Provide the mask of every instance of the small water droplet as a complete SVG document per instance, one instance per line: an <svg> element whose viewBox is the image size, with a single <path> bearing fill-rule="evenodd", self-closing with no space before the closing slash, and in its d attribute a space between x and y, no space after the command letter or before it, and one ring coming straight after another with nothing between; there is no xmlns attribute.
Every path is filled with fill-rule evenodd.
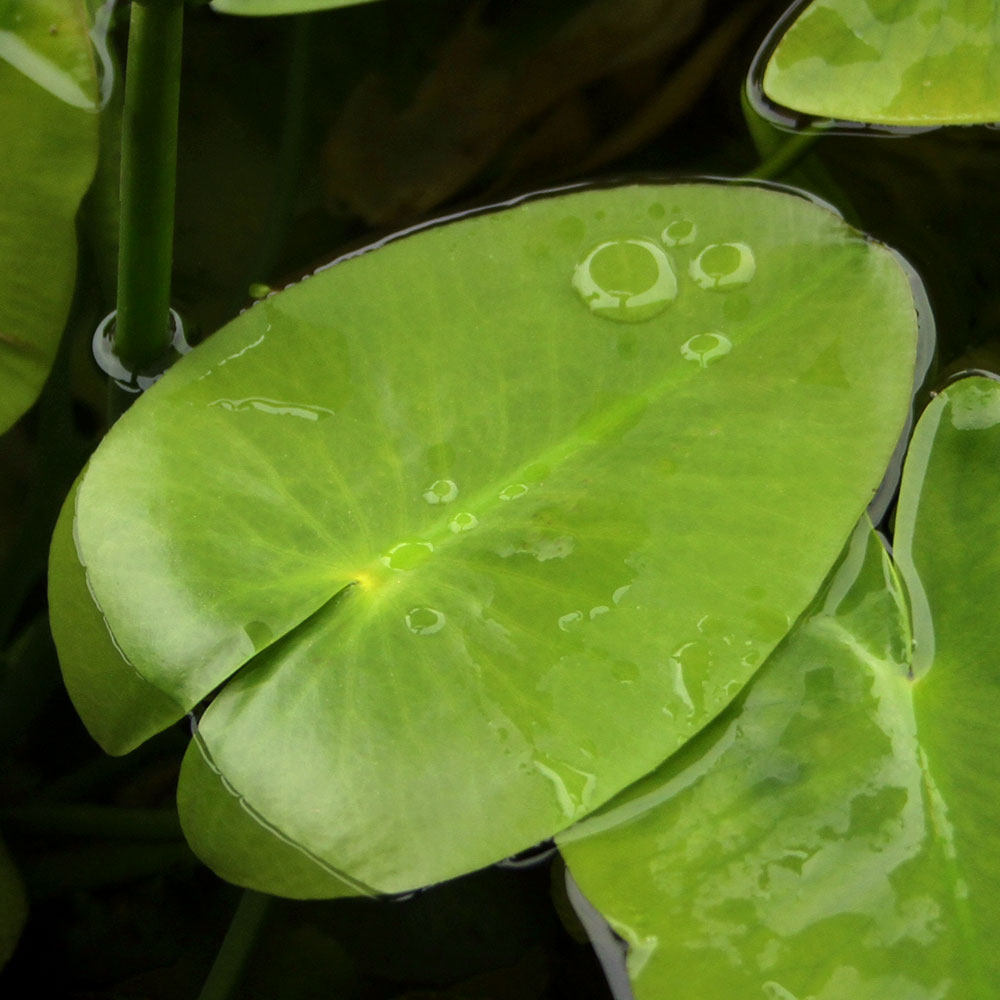
<svg viewBox="0 0 1000 1000"><path fill-rule="evenodd" d="M671 222L664 229L661 235L662 242L669 246L680 246L687 245L693 242L697 234L697 226L693 221L685 219L679 219Z"/></svg>
<svg viewBox="0 0 1000 1000"><path fill-rule="evenodd" d="M612 598L613 604L618 605L628 592L630 589L631 585L625 585L616 589L613 593Z"/></svg>
<svg viewBox="0 0 1000 1000"><path fill-rule="evenodd" d="M449 529L454 533L459 533L469 531L475 528L479 523L478 518L473 514L469 512L459 512L454 515L449 523Z"/></svg>
<svg viewBox="0 0 1000 1000"><path fill-rule="evenodd" d="M592 607L589 613L590 620L593 620L609 612L610 608L604 605Z"/></svg>
<svg viewBox="0 0 1000 1000"><path fill-rule="evenodd" d="M584 617L582 612L578 611L574 611L563 615L558 620L558 625L560 629L566 632L570 632L576 624L582 621Z"/></svg>
<svg viewBox="0 0 1000 1000"><path fill-rule="evenodd" d="M509 501L520 497L527 493L528 489L527 485L519 483L510 485L504 488L499 495L500 500Z"/></svg>
<svg viewBox="0 0 1000 1000"><path fill-rule="evenodd" d="M445 504L450 502L457 498L459 490L457 485L453 480L441 479L436 481L423 493L423 497L426 502L430 504Z"/></svg>
<svg viewBox="0 0 1000 1000"><path fill-rule="evenodd" d="M446 623L445 615L438 610L428 607L414 607L405 616L405 622L408 629L415 635L431 635L441 631Z"/></svg>
<svg viewBox="0 0 1000 1000"><path fill-rule="evenodd" d="M750 247L742 242L714 244L707 245L690 264L689 273L693 280L703 289L723 289L739 287L747 284L754 276L756 269L755 259Z"/></svg>
<svg viewBox="0 0 1000 1000"><path fill-rule="evenodd" d="M648 213L650 217L656 219L664 217L666 211L664 207L661 203L654 203L648 207Z"/></svg>
<svg viewBox="0 0 1000 1000"><path fill-rule="evenodd" d="M609 319L626 322L642 322L663 311L677 297L677 280L669 259L663 249L651 240L639 238L607 241L595 246L574 271L572 285L592 312Z"/></svg>
<svg viewBox="0 0 1000 1000"><path fill-rule="evenodd" d="M429 558L433 551L433 544L428 541L408 541L397 544L380 558L383 564L396 571L409 571L419 566Z"/></svg>
<svg viewBox="0 0 1000 1000"><path fill-rule="evenodd" d="M725 335L715 332L711 332L695 335L680 346L681 355L686 359L698 362L701 367L705 368L710 363L728 354L732 349L732 343Z"/></svg>

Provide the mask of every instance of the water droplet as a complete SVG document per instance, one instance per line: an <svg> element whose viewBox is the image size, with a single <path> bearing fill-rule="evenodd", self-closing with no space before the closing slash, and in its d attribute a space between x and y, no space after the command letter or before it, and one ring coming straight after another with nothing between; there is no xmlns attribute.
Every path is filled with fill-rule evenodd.
<svg viewBox="0 0 1000 1000"><path fill-rule="evenodd" d="M467 512L459 512L454 515L449 523L449 529L454 533L459 533L469 531L475 528L479 523L478 519L474 514Z"/></svg>
<svg viewBox="0 0 1000 1000"><path fill-rule="evenodd" d="M574 611L563 615L558 620L558 625L560 629L566 632L570 632L576 624L582 621L584 617L582 612L578 611Z"/></svg>
<svg viewBox="0 0 1000 1000"><path fill-rule="evenodd" d="M648 207L648 213L650 217L656 219L664 217L666 211L663 205L659 203L654 203Z"/></svg>
<svg viewBox="0 0 1000 1000"><path fill-rule="evenodd" d="M458 496L459 490L457 485L454 481L446 479L441 479L436 481L423 493L423 497L426 502L430 504L445 504L451 502Z"/></svg>
<svg viewBox="0 0 1000 1000"><path fill-rule="evenodd" d="M446 623L445 615L438 610L428 607L414 607L405 616L405 622L408 629L415 635L432 635L442 630Z"/></svg>
<svg viewBox="0 0 1000 1000"><path fill-rule="evenodd" d="M604 605L592 607L589 613L590 620L593 620L609 612L610 608Z"/></svg>
<svg viewBox="0 0 1000 1000"><path fill-rule="evenodd" d="M426 541L408 541L397 544L381 557L381 563L396 571L408 571L414 569L426 561L433 552L433 543Z"/></svg>
<svg viewBox="0 0 1000 1000"><path fill-rule="evenodd" d="M513 484L504 488L499 495L499 499L506 501L512 500L520 497L529 491L526 484Z"/></svg>
<svg viewBox="0 0 1000 1000"><path fill-rule="evenodd" d="M335 414L333 410L322 406L283 401L259 397L251 397L242 399L223 398L212 401L207 405L234 412L255 411L272 415L290 416L315 422Z"/></svg>
<svg viewBox="0 0 1000 1000"><path fill-rule="evenodd" d="M755 259L750 247L743 243L735 242L707 245L690 264L689 273L693 280L703 289L723 289L744 286L754 277L756 266Z"/></svg>
<svg viewBox="0 0 1000 1000"><path fill-rule="evenodd" d="M628 592L630 589L631 585L625 585L616 589L613 593L612 598L613 604L618 605Z"/></svg>
<svg viewBox="0 0 1000 1000"><path fill-rule="evenodd" d="M687 245L693 242L697 234L697 225L692 221L681 218L672 222L665 227L661 235L662 241L669 246L678 246Z"/></svg>
<svg viewBox="0 0 1000 1000"><path fill-rule="evenodd" d="M695 335L680 346L681 355L686 359L698 362L701 367L705 368L710 363L728 354L732 349L732 342L721 333L711 332Z"/></svg>
<svg viewBox="0 0 1000 1000"><path fill-rule="evenodd" d="M646 238L607 241L597 245L575 269L572 284L591 311L606 318L627 322L638 322L651 318L664 310L677 297L677 281L669 259L661 247Z"/></svg>

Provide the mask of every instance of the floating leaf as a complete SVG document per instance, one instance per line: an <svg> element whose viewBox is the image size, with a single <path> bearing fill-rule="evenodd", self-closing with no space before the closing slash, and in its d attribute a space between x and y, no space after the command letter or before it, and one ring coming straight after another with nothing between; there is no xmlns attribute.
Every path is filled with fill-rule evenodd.
<svg viewBox="0 0 1000 1000"><path fill-rule="evenodd" d="M994 0L975 2L948 2L944 0L815 0L795 21L780 40L765 69L762 83L765 95L779 105L817 117L898 126L928 126L1000 122L1000 48L995 41L1000 31L1000 5Z"/></svg>
<svg viewBox="0 0 1000 1000"><path fill-rule="evenodd" d="M131 726L116 706L103 717L93 663L109 656L107 635L70 642L73 621L106 621L125 663L184 711L211 697L189 754L204 754L208 769L188 759L180 795L188 835L206 858L230 851L248 815L333 874L380 891L400 891L458 874L516 852L573 823L662 761L727 705L812 598L883 473L908 408L914 362L915 316L909 282L896 257L823 208L787 192L743 185L678 184L563 193L427 229L343 262L255 306L185 358L111 430L81 480L73 514L74 551L65 539L53 551L53 626L71 691L90 730L114 749L145 737L155 712ZM264 852L251 848L246 870L227 877L279 891ZM243 811L194 804L202 795L235 795Z"/></svg>
<svg viewBox="0 0 1000 1000"><path fill-rule="evenodd" d="M0 432L4 431L33 403L50 368L69 309L76 275L75 215L95 169L97 154L97 83L84 6L80 0L9 0L0 6L0 190L4 193L0 203Z"/></svg>
<svg viewBox="0 0 1000 1000"><path fill-rule="evenodd" d="M1000 776L1000 615L1000 523L994 503L1000 492L1000 383L972 378L952 386L931 404L917 428L904 474L896 531L899 574L877 536L863 523L820 602L772 657L741 699L657 772L563 837L563 849L578 883L631 944L630 968L638 997L706 1000L744 995L771 998L985 1000L994 994L1000 968L994 944L1000 925L995 899L1000 888L1000 803L993 791ZM906 579L909 603L898 580Z"/></svg>
<svg viewBox="0 0 1000 1000"><path fill-rule="evenodd" d="M212 0L210 6L218 12L235 15L256 16L299 14L350 6L373 1L371 0Z"/></svg>

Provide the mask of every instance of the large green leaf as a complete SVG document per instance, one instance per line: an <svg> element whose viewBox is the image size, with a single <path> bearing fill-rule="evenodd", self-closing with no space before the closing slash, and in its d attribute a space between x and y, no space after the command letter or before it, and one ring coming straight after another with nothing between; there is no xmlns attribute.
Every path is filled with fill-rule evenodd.
<svg viewBox="0 0 1000 1000"><path fill-rule="evenodd" d="M631 971L639 998L807 997L823 1000L985 1000L994 996L1000 965L994 942L1000 931L1000 802L995 791L1000 778L1000 579L1000 384L982 378L957 383L933 402L917 428L904 475L896 532L899 574L876 536L863 523L824 596L768 662L742 699L662 767L607 808L564 835L563 850L582 889L632 944Z"/></svg>
<svg viewBox="0 0 1000 1000"><path fill-rule="evenodd" d="M907 412L914 362L915 318L909 282L897 259L823 208L787 192L743 185L679 184L564 193L421 231L344 262L252 308L183 360L112 429L81 481L75 507L76 550L55 549L52 579L87 577L53 600L54 629L67 675L86 688L90 651L65 623L103 615L126 662L184 711L215 692L192 748L209 766L185 768L204 793L237 795L242 810L195 809L190 786L180 789L189 836L207 858L223 853L248 815L334 872L379 890L400 891L485 864L563 829L655 766L727 705L810 601L880 479ZM120 749L142 738L151 717L99 719L101 698L76 698L85 722ZM276 889L261 860L235 879Z"/></svg>
<svg viewBox="0 0 1000 1000"><path fill-rule="evenodd" d="M356 5L362 3L372 2L372 0L212 0L211 7L221 13L250 16L260 16L298 14Z"/></svg>
<svg viewBox="0 0 1000 1000"><path fill-rule="evenodd" d="M1000 4L995 0L814 0L778 42L763 75L763 93L777 104L818 117L897 126L927 126L1000 122Z"/></svg>
<svg viewBox="0 0 1000 1000"><path fill-rule="evenodd" d="M0 841L0 969L7 962L16 947L27 913L27 899L18 873L2 841Z"/></svg>
<svg viewBox="0 0 1000 1000"><path fill-rule="evenodd" d="M0 432L7 429L34 401L49 370L69 309L75 280L76 260L75 215L95 169L97 154L97 81L83 0L0 0L0 177L0 359Z"/></svg>

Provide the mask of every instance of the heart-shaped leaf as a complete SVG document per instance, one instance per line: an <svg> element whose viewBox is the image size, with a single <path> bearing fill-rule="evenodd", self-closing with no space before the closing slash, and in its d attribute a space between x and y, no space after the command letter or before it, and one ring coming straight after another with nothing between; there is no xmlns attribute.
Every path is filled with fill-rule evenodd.
<svg viewBox="0 0 1000 1000"><path fill-rule="evenodd" d="M70 305L76 275L75 215L93 174L97 158L97 83L83 0L11 0L0 6L0 177L0 359L0 432L6 430L34 401L51 366Z"/></svg>
<svg viewBox="0 0 1000 1000"><path fill-rule="evenodd" d="M210 7L221 13L250 16L261 16L299 14L362 4L373 0L212 0Z"/></svg>
<svg viewBox="0 0 1000 1000"><path fill-rule="evenodd" d="M92 731L119 751L214 693L197 732L180 795L188 836L205 857L218 857L244 836L247 817L326 868L320 895L338 878L397 892L458 874L515 852L565 827L656 766L728 704L812 598L881 476L907 413L914 364L915 314L908 280L896 257L805 198L772 189L707 183L566 192L424 230L347 260L252 308L183 360L115 426L91 461L52 556L53 626L71 692ZM119 699L104 716L94 664L110 658L114 677L130 669L162 693L164 705L130 723ZM227 876L278 891L255 845L245 872ZM235 795L242 809L196 807L196 798ZM74 640L76 621L90 622L85 641Z"/></svg>
<svg viewBox="0 0 1000 1000"><path fill-rule="evenodd" d="M817 117L896 126L929 126L996 122L1000 120L1000 7L996 0L977 2L948 2L944 0L814 0L780 39L765 68L762 84L765 95L779 105Z"/></svg>
<svg viewBox="0 0 1000 1000"><path fill-rule="evenodd" d="M877 536L863 523L821 600L768 662L741 699L671 760L604 810L565 834L562 846L578 883L631 943L630 969L639 998L807 997L870 1000L881 997L988 1000L1000 979L1000 962L994 945L1000 926L995 900L1000 889L1000 726L1000 516L1000 383L976 377L954 385L932 403L918 425L906 466L896 524L897 571Z"/></svg>

